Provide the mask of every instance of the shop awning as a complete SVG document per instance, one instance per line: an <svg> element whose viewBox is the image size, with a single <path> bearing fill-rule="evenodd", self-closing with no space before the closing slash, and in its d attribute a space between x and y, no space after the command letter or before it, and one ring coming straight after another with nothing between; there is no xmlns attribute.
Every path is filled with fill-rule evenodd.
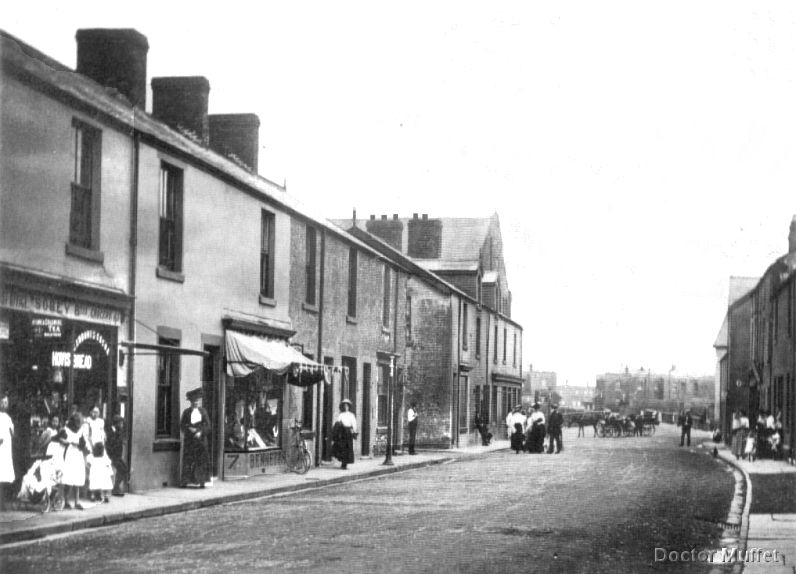
<svg viewBox="0 0 796 574"><path fill-rule="evenodd" d="M234 377L246 377L259 368L264 368L278 375L287 375L287 382L293 385L307 387L317 383L324 379L324 369L322 365L306 357L287 343L286 339L261 337L242 333L231 330L226 330L226 354L227 374Z"/></svg>

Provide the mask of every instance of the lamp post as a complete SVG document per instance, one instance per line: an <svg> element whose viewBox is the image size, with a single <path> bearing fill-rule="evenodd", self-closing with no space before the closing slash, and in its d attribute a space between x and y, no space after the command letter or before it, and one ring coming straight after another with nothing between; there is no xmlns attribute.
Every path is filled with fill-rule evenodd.
<svg viewBox="0 0 796 574"><path fill-rule="evenodd" d="M394 368L394 363L395 357L390 357L390 366L389 377L387 382L388 386L387 401L388 420L387 429L386 454L385 461L381 464L390 466L394 465L392 458L392 444L393 400L393 390Z"/></svg>

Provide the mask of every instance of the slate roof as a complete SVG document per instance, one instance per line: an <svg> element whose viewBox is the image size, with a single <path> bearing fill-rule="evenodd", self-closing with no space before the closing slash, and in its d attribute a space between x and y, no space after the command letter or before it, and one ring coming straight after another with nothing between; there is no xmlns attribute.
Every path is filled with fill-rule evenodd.
<svg viewBox="0 0 796 574"><path fill-rule="evenodd" d="M729 290L728 305L731 305L755 288L760 279L753 277L739 277L731 276L729 282Z"/></svg>

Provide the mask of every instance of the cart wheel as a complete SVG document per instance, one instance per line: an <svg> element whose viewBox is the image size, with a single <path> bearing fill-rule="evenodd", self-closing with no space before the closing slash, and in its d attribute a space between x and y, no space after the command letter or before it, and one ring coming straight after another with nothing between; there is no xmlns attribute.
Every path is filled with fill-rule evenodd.
<svg viewBox="0 0 796 574"><path fill-rule="evenodd" d="M35 503L35 508L42 513L47 513L50 509L50 497L48 493L45 492L41 494L41 498Z"/></svg>
<svg viewBox="0 0 796 574"><path fill-rule="evenodd" d="M598 424L596 428L597 428L597 436L601 438L604 438L606 433L605 430L605 426L602 424Z"/></svg>

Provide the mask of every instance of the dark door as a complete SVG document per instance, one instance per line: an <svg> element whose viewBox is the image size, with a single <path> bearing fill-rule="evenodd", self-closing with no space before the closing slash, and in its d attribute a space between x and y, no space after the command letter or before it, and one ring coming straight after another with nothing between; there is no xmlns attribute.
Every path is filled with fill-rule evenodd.
<svg viewBox="0 0 796 574"><path fill-rule="evenodd" d="M368 363L363 363L363 385L361 431L362 435L361 452L363 456L369 456L371 420L371 365Z"/></svg>
<svg viewBox="0 0 796 574"><path fill-rule="evenodd" d="M335 418L334 405L334 376L332 376L329 385L324 385L323 392L323 413L322 436L322 458L326 461L331 461L331 450L332 426ZM335 363L332 357L324 357L324 365L331 366ZM332 374L331 368L328 373Z"/></svg>
<svg viewBox="0 0 796 574"><path fill-rule="evenodd" d="M221 441L218 439L220 430L223 426L220 414L220 386L219 382L220 374L220 347L212 345L204 345L204 351L209 354L203 358L203 373L202 380L203 396L202 405L209 414L212 428L210 434L210 448L212 464L212 476L219 476L219 466Z"/></svg>

